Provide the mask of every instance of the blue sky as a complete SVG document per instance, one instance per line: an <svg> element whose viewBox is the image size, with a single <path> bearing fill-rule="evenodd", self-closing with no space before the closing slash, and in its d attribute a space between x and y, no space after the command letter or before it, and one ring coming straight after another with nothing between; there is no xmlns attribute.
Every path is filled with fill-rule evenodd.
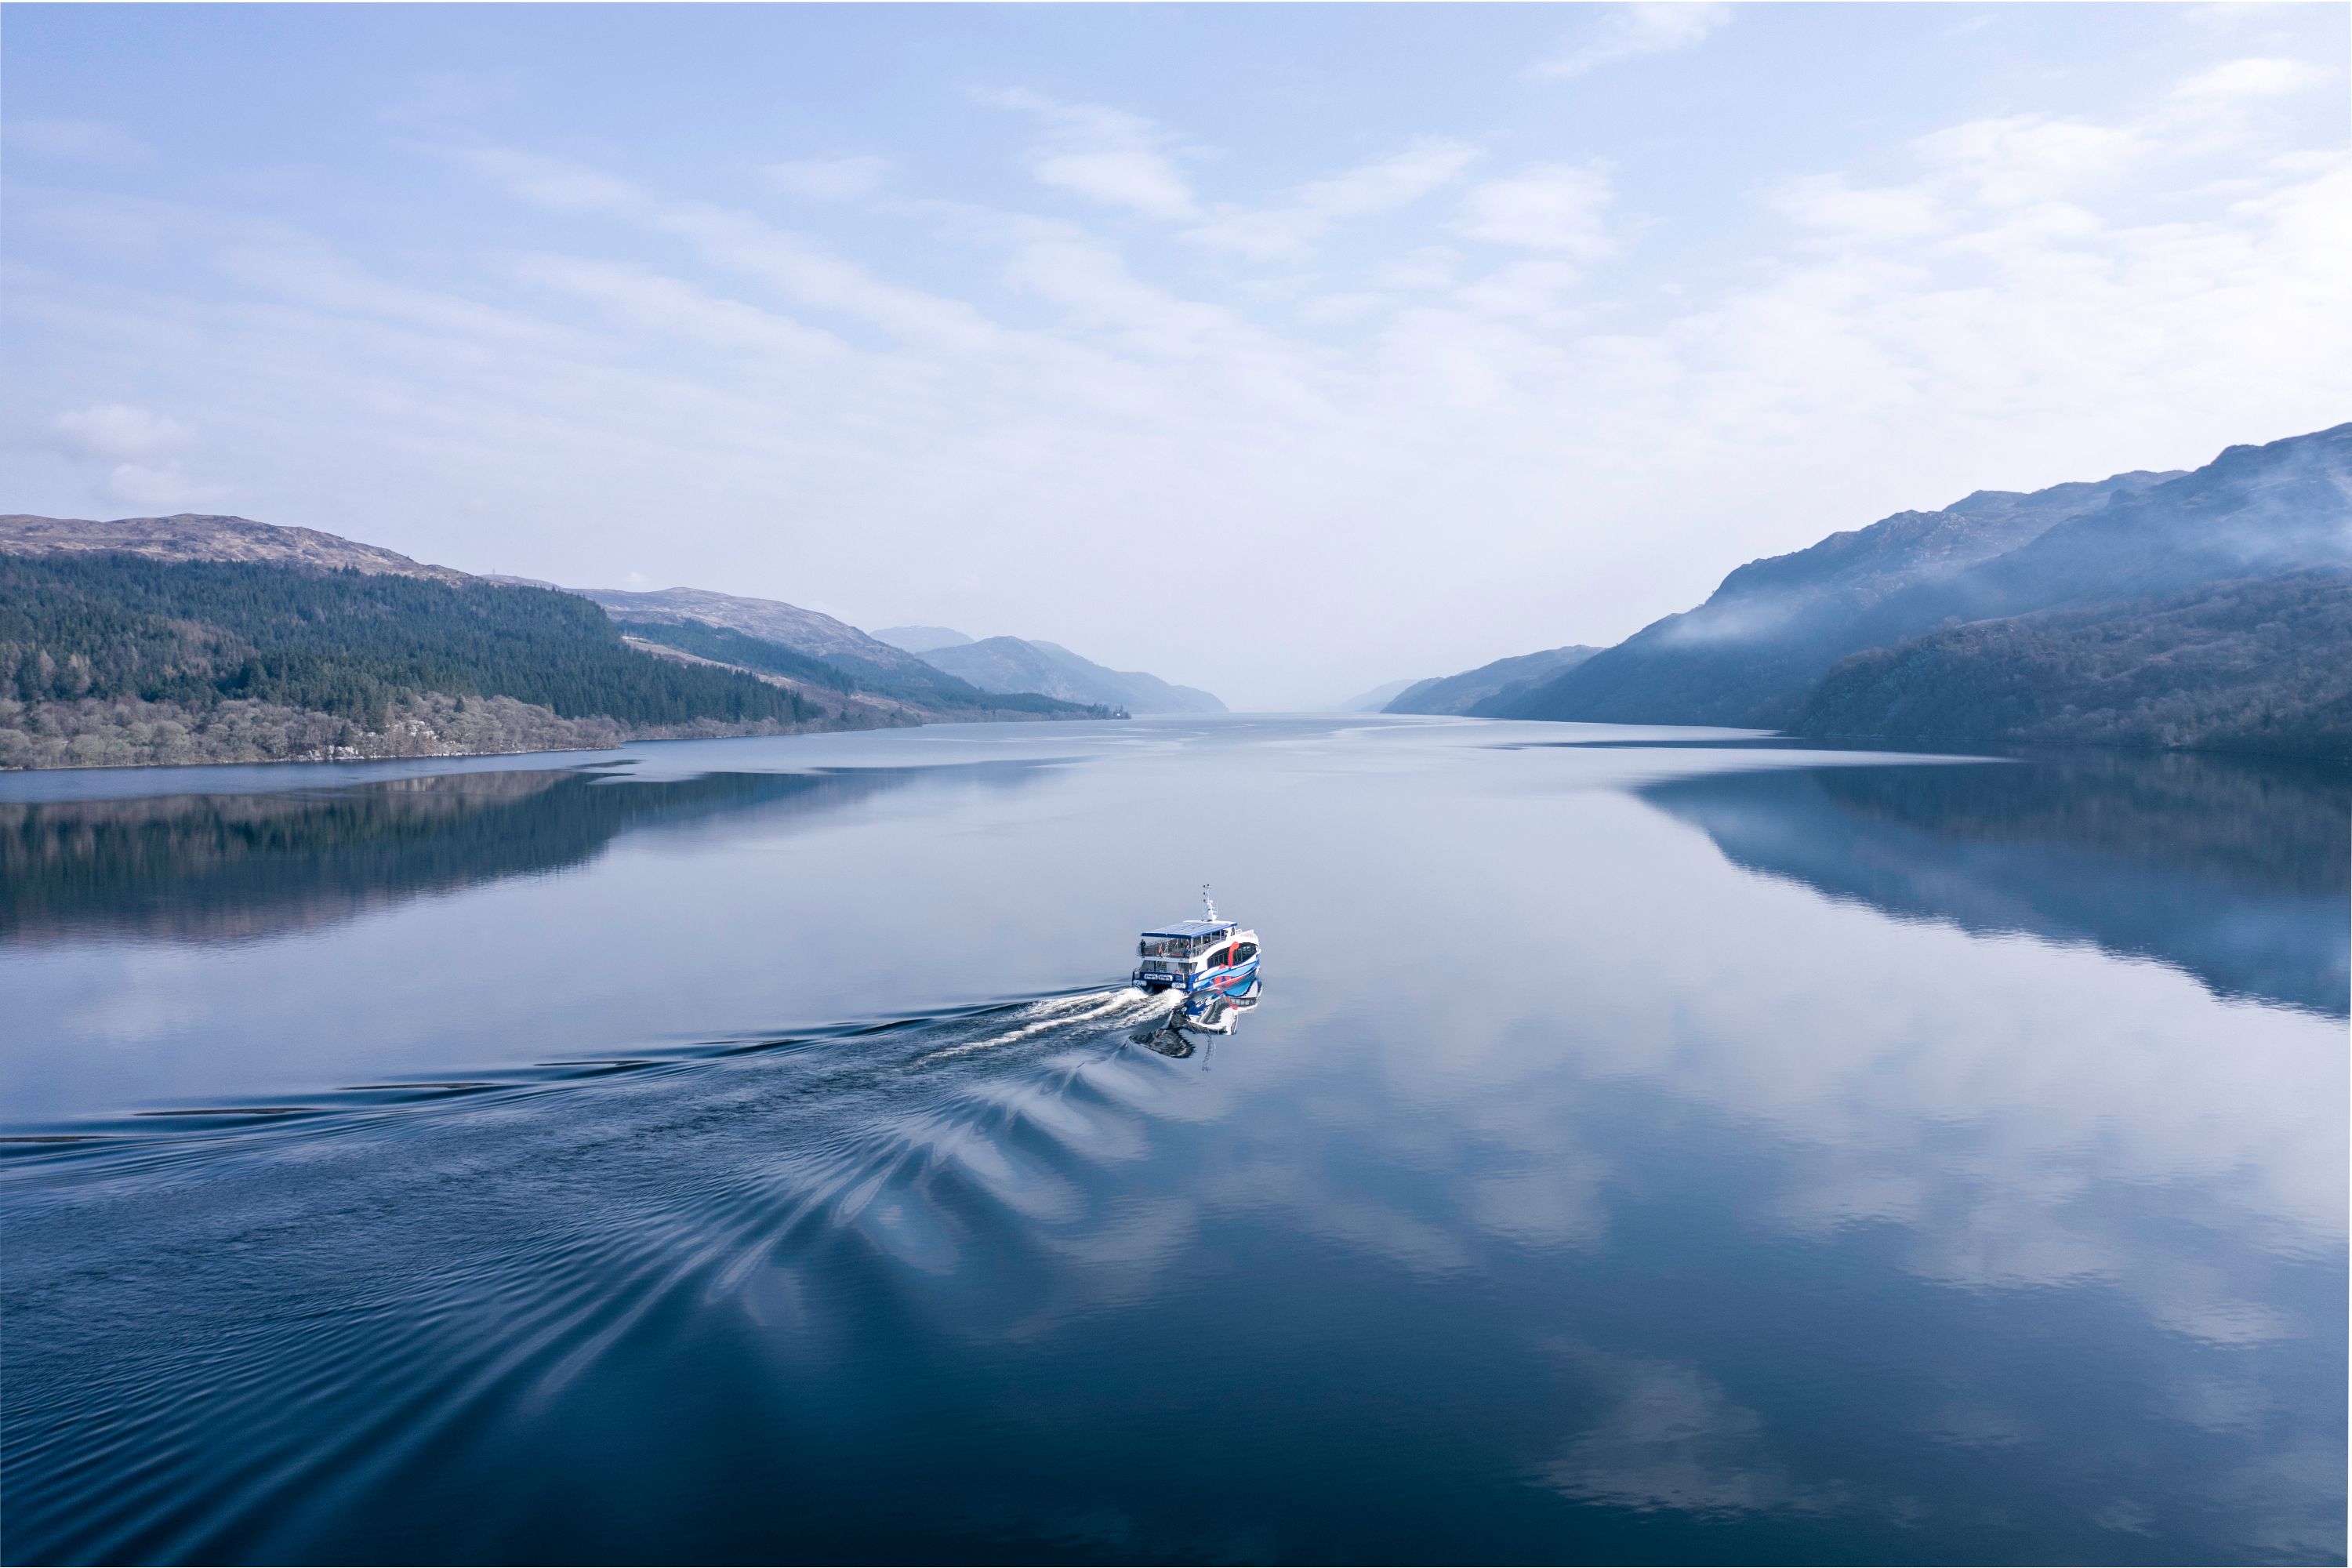
<svg viewBox="0 0 2352 1568"><path fill-rule="evenodd" d="M2343 5L175 6L12 6L0 18L3 508L89 516L209 509L338 531L456 565L594 585L694 585L792 599L871 626L915 620L1042 637L1258 705L1305 703L1562 642L1608 642L1704 595L1729 567L1908 507L2210 456L2352 417L2352 37Z"/></svg>

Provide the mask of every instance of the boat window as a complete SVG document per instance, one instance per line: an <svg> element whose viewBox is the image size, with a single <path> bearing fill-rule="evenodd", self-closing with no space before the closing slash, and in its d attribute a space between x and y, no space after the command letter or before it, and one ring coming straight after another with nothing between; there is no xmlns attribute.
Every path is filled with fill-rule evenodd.
<svg viewBox="0 0 2352 1568"><path fill-rule="evenodd" d="M1256 955L1258 949L1255 943L1245 942L1237 945L1234 951L1233 963L1245 963Z"/></svg>

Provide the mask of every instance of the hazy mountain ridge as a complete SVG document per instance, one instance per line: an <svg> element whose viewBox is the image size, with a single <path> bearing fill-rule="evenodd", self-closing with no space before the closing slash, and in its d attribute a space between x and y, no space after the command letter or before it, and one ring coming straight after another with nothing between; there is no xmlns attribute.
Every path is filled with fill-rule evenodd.
<svg viewBox="0 0 2352 1568"><path fill-rule="evenodd" d="M1502 658L1455 675L1429 679L1412 684L1384 705L1381 711L1396 714L1462 715L1478 712L1485 704L1513 701L1538 683L1573 668L1603 650L1585 644L1569 646Z"/></svg>
<svg viewBox="0 0 2352 1568"><path fill-rule="evenodd" d="M1057 719L1121 717L1116 704L1083 704L1028 691L989 692L929 666L905 676L875 670L861 660L827 661L737 629L688 617L662 621L618 620L625 637L657 654L733 668L861 712L870 711L876 724L1040 718Z"/></svg>
<svg viewBox="0 0 2352 1568"><path fill-rule="evenodd" d="M1877 605L1867 625L1878 645L1917 635L1953 620L1974 621L2025 614L2069 603L2168 597L2204 584L2322 567L2352 567L2352 423L2268 445L2231 447L2205 467L2143 490L2116 495L2104 507L2082 512L2021 546L1940 583L1917 584Z"/></svg>
<svg viewBox="0 0 2352 1568"><path fill-rule="evenodd" d="M1387 682L1334 704L1332 710L1342 712L1378 712L1386 710L1390 702L1417 685L1424 685L1427 681L1397 680Z"/></svg>
<svg viewBox="0 0 2352 1568"><path fill-rule="evenodd" d="M1124 706L1114 697L1074 697L1025 685L984 686L829 616L779 601L685 588L642 593L611 590L569 590L601 605L635 634L691 654L769 676L804 679L903 711L899 721L1112 717ZM821 665L833 673L800 668L742 645L730 651L715 647L714 630L721 638L730 634Z"/></svg>
<svg viewBox="0 0 2352 1568"><path fill-rule="evenodd" d="M638 622L698 622L740 632L823 661L851 673L924 680L932 668L917 657L831 616L781 601L684 587L645 592L587 588L565 589L601 606L616 618Z"/></svg>
<svg viewBox="0 0 2352 1568"><path fill-rule="evenodd" d="M2159 484L2173 476L2143 472L2120 475L2095 484L2069 483L2030 493L1978 491L1943 510L1898 512L1860 530L1832 535L1808 549L1741 565L1699 607L1661 619L1560 676L1485 710L1488 716L1614 721L1774 726L1789 720L1815 679L1839 658L1887 641L1883 618L1873 616L1884 601L2011 551L2068 519L2108 503L2115 496Z"/></svg>
<svg viewBox="0 0 2352 1568"><path fill-rule="evenodd" d="M2264 445L2231 447L2201 468L2180 474L2134 473L2022 495L1982 491L1939 513L1902 513L1790 555L1742 566L1699 608L1663 620L1515 700L1482 706L1487 716L1789 727L1826 736L1926 743L2022 739L2336 755L2352 754L2346 679L2352 646L2352 424Z"/></svg>
<svg viewBox="0 0 2352 1568"><path fill-rule="evenodd" d="M995 692L1034 692L1073 702L1114 705L1136 714L1224 712L1224 703L1209 692L1172 684L1148 673L1112 670L1047 641L999 637L932 649L920 657L929 664L982 689Z"/></svg>

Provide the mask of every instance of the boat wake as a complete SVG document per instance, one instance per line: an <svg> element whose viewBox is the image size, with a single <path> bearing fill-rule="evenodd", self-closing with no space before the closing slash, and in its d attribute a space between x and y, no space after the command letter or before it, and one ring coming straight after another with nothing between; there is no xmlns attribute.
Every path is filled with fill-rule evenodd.
<svg viewBox="0 0 2352 1568"><path fill-rule="evenodd" d="M1110 1018L1122 1018L1143 1014L1171 1015L1181 998L1171 994L1153 994L1132 986L1063 998L1036 1005L1042 1016L992 1037L941 1047L916 1060L919 1066L963 1055L1002 1047L1044 1034Z"/></svg>
<svg viewBox="0 0 2352 1568"><path fill-rule="evenodd" d="M1038 996L964 1009L408 1082L373 1082L298 1101L189 1106L15 1138L0 1161L7 1234L9 1560L505 1559L525 1549L497 1481L561 1435L616 1419L613 1389L640 1389L663 1410L681 1378L724 1404L749 1356L782 1399L857 1338L878 1300L1001 1323L1076 1308L1125 1267L1097 1257L1167 1203L1159 1128L1213 1112L1222 1080L1129 1037L1139 1022L1175 1003L1122 988ZM557 1557L610 1556L609 1542L529 1540ZM422 1484L468 1505L412 1511L397 1500Z"/></svg>

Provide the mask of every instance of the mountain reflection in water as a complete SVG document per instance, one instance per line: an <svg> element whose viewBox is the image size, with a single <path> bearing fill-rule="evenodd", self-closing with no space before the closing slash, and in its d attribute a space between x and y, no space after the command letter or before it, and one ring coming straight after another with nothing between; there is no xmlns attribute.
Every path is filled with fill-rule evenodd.
<svg viewBox="0 0 2352 1568"><path fill-rule="evenodd" d="M1887 767L1843 766L1702 775L1654 784L1639 792L1654 805L1701 828L1735 864L1902 917L1944 920L1975 934L2020 933L2062 942L2088 942L2116 954L2154 959L2190 973L2218 995L2257 998L2343 1018L2352 981L2347 907L2352 886L2352 782L2337 771L2196 755L2084 752L2006 763Z"/></svg>
<svg viewBox="0 0 2352 1568"><path fill-rule="evenodd" d="M28 944L100 935L201 942L235 942L321 926L423 896L583 866L626 833L682 830L721 817L734 825L834 812L942 772L939 769L865 769L798 773L712 773L681 779L641 781L596 767L416 775L323 789L0 804L0 941ZM1018 778L1028 767L993 763L953 770Z"/></svg>
<svg viewBox="0 0 2352 1568"><path fill-rule="evenodd" d="M2345 790L2326 776L2163 757L1963 763L1624 728L1304 717L994 726L636 746L604 763L6 780L6 931L0 934L0 1436L7 1562L651 1561L2343 1562L2346 1489ZM1207 879L1271 942L1273 1006L1206 1004L1188 1030L1126 981L1137 932Z"/></svg>

